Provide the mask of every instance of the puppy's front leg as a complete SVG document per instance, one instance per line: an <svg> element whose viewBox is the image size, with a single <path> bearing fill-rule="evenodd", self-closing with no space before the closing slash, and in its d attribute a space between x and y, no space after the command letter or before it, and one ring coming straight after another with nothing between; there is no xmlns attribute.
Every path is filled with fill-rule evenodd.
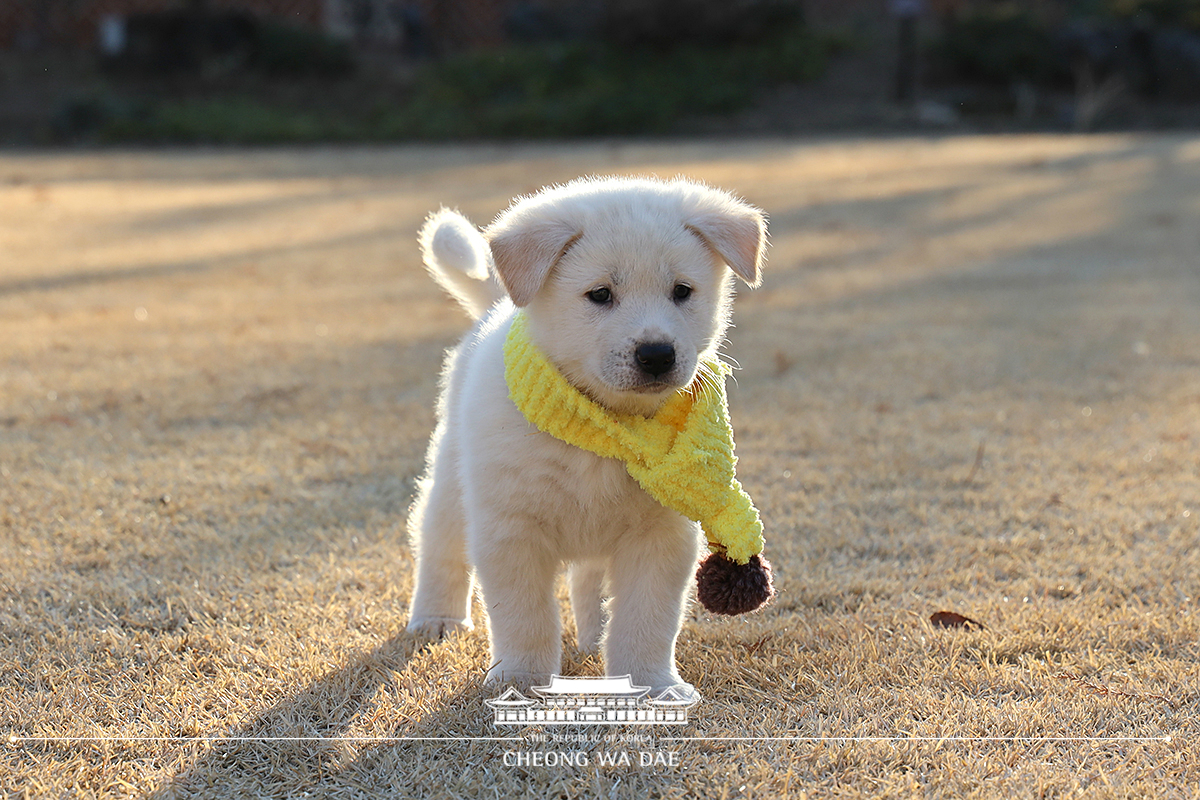
<svg viewBox="0 0 1200 800"><path fill-rule="evenodd" d="M614 567L609 574L612 596L609 621L604 644L606 673L611 676L630 674L635 685L649 686L656 691L672 686L687 686L678 674L675 664L675 643L681 624L684 605L699 554L699 527L676 513L662 508L660 513L645 521L644 529L632 531L623 537L613 560Z"/></svg>
<svg viewBox="0 0 1200 800"><path fill-rule="evenodd" d="M527 518L493 518L482 522L483 527L473 543L473 558L489 621L491 653L491 666L485 679L488 684L512 681L522 684L543 682L561 667L561 622L554 590L559 561L538 544L543 538Z"/></svg>

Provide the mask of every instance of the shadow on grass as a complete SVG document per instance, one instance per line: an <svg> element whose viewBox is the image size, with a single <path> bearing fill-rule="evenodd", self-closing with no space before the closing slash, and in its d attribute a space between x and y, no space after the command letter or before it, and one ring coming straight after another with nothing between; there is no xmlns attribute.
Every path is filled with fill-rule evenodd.
<svg viewBox="0 0 1200 800"><path fill-rule="evenodd" d="M439 648L464 649L481 642L471 635L436 643L401 632L371 651L330 672L231 731L194 742L201 754L148 796L154 800L196 796L349 797L395 796L408 797L472 796L485 787L502 795L529 790L544 796L560 796L610 769L617 769L626 784L662 790L664 784L682 781L683 769L650 769L634 764L604 766L599 760L585 764L586 770L514 764L507 756L516 751L587 753L602 744L606 734L639 736L642 748L649 741L637 726L598 730L593 726L573 726L553 731L564 738L545 742L528 739L524 728L496 727L485 701L499 692L482 684L482 672L459 668L440 671L425 662L439 658ZM592 657L568 650L562 671L571 675L597 672ZM387 721L390 698L403 704L407 694L418 716Z"/></svg>
<svg viewBox="0 0 1200 800"><path fill-rule="evenodd" d="M489 714L478 675L470 673L431 677L429 669L411 670L431 650L443 644L402 632L328 673L234 729L197 741L204 749L196 759L149 796L160 800L212 791L233 795L303 796L315 792L323 795L367 787L363 766L383 757L383 751L416 747L441 751L472 746L476 737L486 746L486 738L505 733L488 729ZM401 696L413 692L434 698L418 704L420 718L381 720L389 704L385 695Z"/></svg>
<svg viewBox="0 0 1200 800"><path fill-rule="evenodd" d="M108 284L125 281L172 278L178 276L216 272L257 260L306 253L320 252L350 246L364 246L395 243L398 251L413 238L408 230L382 229L366 234L357 233L334 237L318 242L243 250L229 255L168 262L141 266L89 271L79 271L56 275L18 279L0 283L0 297L58 290L71 290L98 284Z"/></svg>

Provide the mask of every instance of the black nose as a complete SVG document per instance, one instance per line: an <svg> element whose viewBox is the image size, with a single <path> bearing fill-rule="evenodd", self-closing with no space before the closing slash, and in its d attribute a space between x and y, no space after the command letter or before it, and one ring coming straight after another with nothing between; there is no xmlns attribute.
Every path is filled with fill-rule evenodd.
<svg viewBox="0 0 1200 800"><path fill-rule="evenodd" d="M666 342L640 343L635 350L635 357L640 369L649 375L657 377L669 371L675 363L675 350L673 344Z"/></svg>

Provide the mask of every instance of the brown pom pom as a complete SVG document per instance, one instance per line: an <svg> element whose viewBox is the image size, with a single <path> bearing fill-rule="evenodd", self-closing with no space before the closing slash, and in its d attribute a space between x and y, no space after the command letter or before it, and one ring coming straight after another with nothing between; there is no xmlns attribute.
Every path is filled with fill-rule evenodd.
<svg viewBox="0 0 1200 800"><path fill-rule="evenodd" d="M758 555L752 556L746 565L740 565L716 553L712 553L701 562L696 574L699 601L710 612L723 615L736 615L756 610L774 596L770 563Z"/></svg>

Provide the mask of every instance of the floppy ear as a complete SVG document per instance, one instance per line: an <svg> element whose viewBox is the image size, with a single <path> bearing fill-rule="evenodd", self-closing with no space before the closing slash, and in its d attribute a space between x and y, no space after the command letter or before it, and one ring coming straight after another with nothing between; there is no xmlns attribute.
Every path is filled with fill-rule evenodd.
<svg viewBox="0 0 1200 800"><path fill-rule="evenodd" d="M529 218L510 223L503 219L488 229L485 234L489 241L497 274L515 305L525 307L542 287L551 269L582 234L577 228L562 220Z"/></svg>
<svg viewBox="0 0 1200 800"><path fill-rule="evenodd" d="M765 254L767 228L765 216L761 211L748 205L731 200L720 207L698 210L686 219L685 226L699 237L728 264L731 269L751 287L757 287L761 281L761 269Z"/></svg>

